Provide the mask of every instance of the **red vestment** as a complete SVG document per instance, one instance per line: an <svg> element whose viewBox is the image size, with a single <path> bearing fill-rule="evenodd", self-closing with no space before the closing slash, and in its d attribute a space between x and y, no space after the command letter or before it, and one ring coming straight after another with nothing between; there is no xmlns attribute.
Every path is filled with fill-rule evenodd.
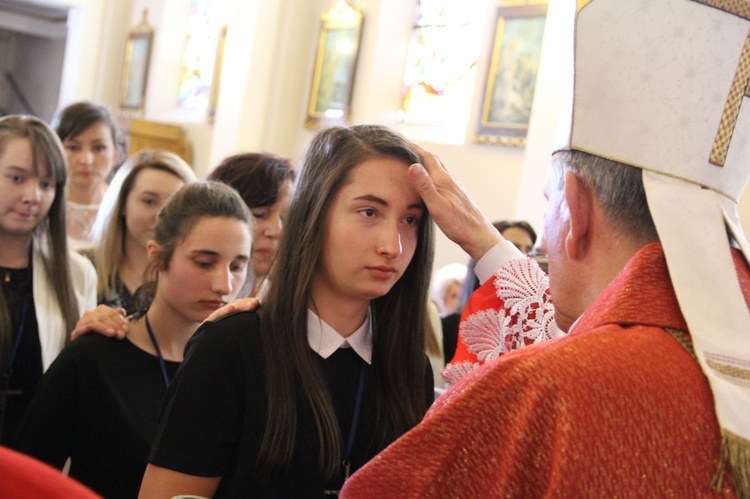
<svg viewBox="0 0 750 499"><path fill-rule="evenodd" d="M720 436L711 389L696 360L664 328L687 331L673 291L660 244L650 244L637 253L584 314L570 335L510 352L468 374L436 401L421 423L374 458L345 484L343 496L355 498L387 497L715 497L709 486L719 461ZM750 271L735 251L735 262L746 301L750 301ZM735 497L727 473L720 496Z"/></svg>
<svg viewBox="0 0 750 499"><path fill-rule="evenodd" d="M4 447L0 447L0 498L7 499L95 499L101 497L73 479L63 475L61 471L31 457Z"/></svg>

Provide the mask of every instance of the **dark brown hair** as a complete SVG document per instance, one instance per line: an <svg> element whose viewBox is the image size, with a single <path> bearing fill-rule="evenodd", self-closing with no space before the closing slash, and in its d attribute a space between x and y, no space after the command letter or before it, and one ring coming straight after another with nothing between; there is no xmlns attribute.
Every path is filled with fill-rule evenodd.
<svg viewBox="0 0 750 499"><path fill-rule="evenodd" d="M113 170L117 168L125 160L125 141L119 126L110 110L104 105L88 101L81 101L69 105L60 111L53 119L51 124L61 141L73 139L93 125L100 123L106 124L110 129L115 150L115 164Z"/></svg>
<svg viewBox="0 0 750 499"><path fill-rule="evenodd" d="M245 153L227 157L208 175L207 179L224 183L237 190L249 208L270 206L276 203L283 183L294 180L294 171L291 163L288 159L273 155L260 153Z"/></svg>

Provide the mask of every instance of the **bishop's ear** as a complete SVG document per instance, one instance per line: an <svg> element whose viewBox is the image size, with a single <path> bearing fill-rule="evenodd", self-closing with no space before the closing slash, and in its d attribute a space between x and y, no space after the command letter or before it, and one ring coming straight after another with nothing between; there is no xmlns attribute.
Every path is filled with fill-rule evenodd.
<svg viewBox="0 0 750 499"><path fill-rule="evenodd" d="M591 244L593 212L594 204L593 191L586 185L571 171L565 171L564 193L569 212L569 226L565 242L565 249L569 257L574 260L581 260L587 253Z"/></svg>

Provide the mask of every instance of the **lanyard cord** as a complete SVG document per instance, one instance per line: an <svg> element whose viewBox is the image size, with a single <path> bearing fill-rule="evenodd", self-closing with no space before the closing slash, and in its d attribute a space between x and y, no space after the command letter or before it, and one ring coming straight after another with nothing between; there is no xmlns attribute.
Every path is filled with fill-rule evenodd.
<svg viewBox="0 0 750 499"><path fill-rule="evenodd" d="M166 369L166 365L154 334L149 321L148 316L146 311L145 316L145 325L151 341L157 354L161 370L164 380L166 387L169 388L170 382Z"/></svg>
<svg viewBox="0 0 750 499"><path fill-rule="evenodd" d="M348 461L351 453L356 434L360 412L363 393L365 374L365 367L364 363L361 367L357 395L353 417L343 459ZM342 438L340 426L338 422L338 418L336 418L337 427L340 436Z"/></svg>

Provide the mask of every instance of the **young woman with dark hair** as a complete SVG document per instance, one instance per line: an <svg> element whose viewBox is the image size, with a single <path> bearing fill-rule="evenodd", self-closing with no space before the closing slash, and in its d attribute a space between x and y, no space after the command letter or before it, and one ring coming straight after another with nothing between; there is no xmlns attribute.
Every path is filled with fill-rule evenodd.
<svg viewBox="0 0 750 499"><path fill-rule="evenodd" d="M93 334L77 339L62 351L43 378L21 428L17 444L20 450L59 468L70 458L70 475L108 498L136 497L156 429L162 399L182 360L184 347L199 325L210 313L234 298L245 278L250 248L250 216L243 202L234 190L220 183L199 182L187 185L173 195L160 213L153 237L147 245L153 296L148 310L132 317L127 337L123 340Z"/></svg>
<svg viewBox="0 0 750 499"><path fill-rule="evenodd" d="M113 169L124 157L124 142L117 124L111 112L106 106L88 101L82 101L67 106L54 117L52 125L63 144L69 167L69 179L67 189L67 228L71 243L75 249L90 247L94 244L92 229L100 204L107 188L107 181Z"/></svg>
<svg viewBox="0 0 750 499"><path fill-rule="evenodd" d="M209 174L208 179L225 183L237 190L249 208L253 217L253 246L248 276L240 296L258 296L275 257L294 182L294 171L289 160L275 155L260 153L243 153L226 158Z"/></svg>
<svg viewBox="0 0 750 499"><path fill-rule="evenodd" d="M347 477L398 437L419 422L433 398L432 372L424 352L425 313L434 246L431 220L419 196L408 182L407 169L421 158L404 138L383 126L332 127L321 132L312 140L302 161L298 183L292 199L264 305L256 312L238 313L218 321L205 323L188 346L185 361L165 401L164 413L141 489L141 497L170 497L180 494L221 497L277 496L314 497L337 491Z"/></svg>
<svg viewBox="0 0 750 499"><path fill-rule="evenodd" d="M90 263L80 255L68 251L65 222L65 190L67 175L65 158L59 139L47 125L37 118L20 116L8 116L0 119L0 366L2 377L0 388L0 444L13 446L18 428L40 378L67 342L68 335L84 311L96 305L96 274Z"/></svg>

